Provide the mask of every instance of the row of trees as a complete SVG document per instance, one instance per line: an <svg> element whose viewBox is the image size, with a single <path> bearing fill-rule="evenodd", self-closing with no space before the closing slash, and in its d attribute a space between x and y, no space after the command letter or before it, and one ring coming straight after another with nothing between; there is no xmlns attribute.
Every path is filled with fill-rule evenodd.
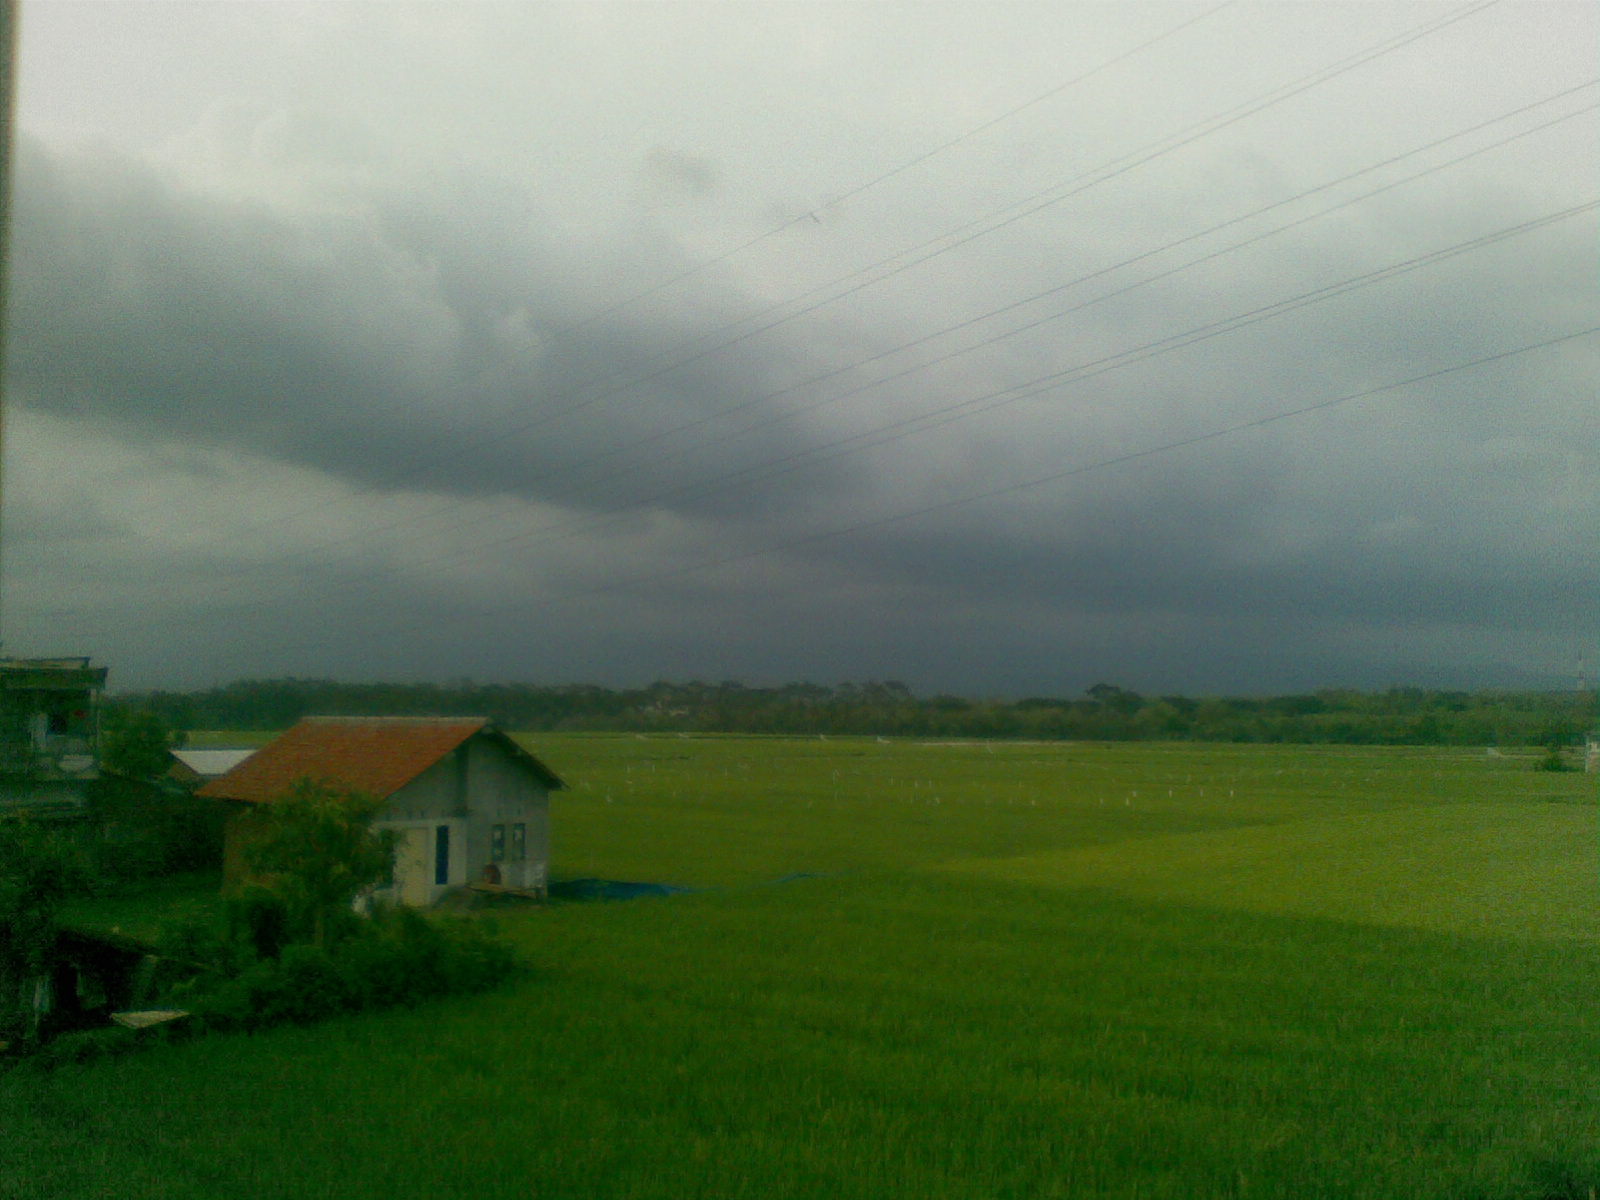
<svg viewBox="0 0 1600 1200"><path fill-rule="evenodd" d="M535 731L650 731L1109 740L1184 740L1300 743L1569 745L1595 725L1594 692L1452 691L1402 687L1371 693L1344 689L1271 697L1148 696L1104 682L1075 697L1041 696L1012 700L976 699L944 694L921 697L897 681L826 685L795 683L763 688L732 682L657 682L641 688L611 689L593 685L356 683L293 679L243 681L195 692L148 692L115 699L112 714L142 712L170 729L256 730L285 728L304 715L483 715L507 728Z"/></svg>

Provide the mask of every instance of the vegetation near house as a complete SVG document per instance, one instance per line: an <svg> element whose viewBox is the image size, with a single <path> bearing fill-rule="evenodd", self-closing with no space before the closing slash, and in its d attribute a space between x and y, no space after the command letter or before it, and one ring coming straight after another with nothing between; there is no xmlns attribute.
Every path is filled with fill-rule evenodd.
<svg viewBox="0 0 1600 1200"><path fill-rule="evenodd" d="M326 947L331 926L349 915L357 898L375 887L389 875L398 836L393 830L374 829L370 820L382 802L372 796L339 791L303 778L262 813L254 837L244 852L252 873L250 886L266 891L281 902L286 918L286 938Z"/></svg>
<svg viewBox="0 0 1600 1200"><path fill-rule="evenodd" d="M58 913L63 902L86 886L86 871L72 844L53 832L18 819L0 819L0 1043L37 1036L42 997L38 990L48 986L49 959L58 938Z"/></svg>
<svg viewBox="0 0 1600 1200"><path fill-rule="evenodd" d="M168 773L172 763L171 751L184 745L183 732L171 729L157 712L147 708L120 707L111 710L104 721L100 741L100 763L105 771L132 779L153 780Z"/></svg>
<svg viewBox="0 0 1600 1200"><path fill-rule="evenodd" d="M255 815L255 837L246 851L252 874L221 911L168 925L151 946L138 946L131 957L184 965L159 979L155 1006L193 1019L173 1033L256 1028L489 988L518 976L524 970L514 951L479 921L426 916L380 903L361 916L354 907L391 871L395 832L371 827L371 815L380 802L301 779L277 802ZM64 904L99 879L71 831L38 829L20 820L0 821L0 1045L33 1052L30 1061L46 1066L128 1049L139 1042L129 1031L79 1020L72 1024L48 1023L57 1009L106 1022L106 1005L87 1008L74 990L97 978L68 953L80 943L104 957L105 945L120 951L124 938L64 928L58 918Z"/></svg>
<svg viewBox="0 0 1600 1200"><path fill-rule="evenodd" d="M85 820L73 827L74 836L90 856L96 885L113 886L125 881L157 879L181 871L214 871L221 865L225 813L213 802L198 799L187 789L171 781L135 779L109 773L86 787Z"/></svg>
<svg viewBox="0 0 1600 1200"><path fill-rule="evenodd" d="M170 951L205 961L212 968L180 998L200 1028L226 1030L314 1020L337 1013L412 1003L437 996L492 987L522 973L512 949L475 921L427 916L380 902L359 913L355 910L390 873L398 834L371 824L383 801L302 778L272 803L252 814L252 837L243 852L251 873L228 899L225 928L208 925L182 927L168 934Z"/></svg>

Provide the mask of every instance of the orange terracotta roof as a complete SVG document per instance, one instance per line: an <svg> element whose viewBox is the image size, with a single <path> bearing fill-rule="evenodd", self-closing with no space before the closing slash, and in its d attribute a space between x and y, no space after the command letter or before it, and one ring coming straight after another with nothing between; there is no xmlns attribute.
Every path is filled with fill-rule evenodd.
<svg viewBox="0 0 1600 1200"><path fill-rule="evenodd" d="M200 796L257 803L271 801L285 794L297 780L307 777L330 786L382 798L390 796L490 724L483 718L345 718L307 717L227 773L198 790ZM550 780L556 777L527 755Z"/></svg>

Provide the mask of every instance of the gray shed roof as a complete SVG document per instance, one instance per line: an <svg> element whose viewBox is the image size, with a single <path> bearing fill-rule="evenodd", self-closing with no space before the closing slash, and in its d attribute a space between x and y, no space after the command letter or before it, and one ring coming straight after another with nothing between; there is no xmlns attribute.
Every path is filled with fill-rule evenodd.
<svg viewBox="0 0 1600 1200"><path fill-rule="evenodd" d="M173 757L193 771L203 780L218 778L256 753L254 749L241 749L185 749L172 751Z"/></svg>

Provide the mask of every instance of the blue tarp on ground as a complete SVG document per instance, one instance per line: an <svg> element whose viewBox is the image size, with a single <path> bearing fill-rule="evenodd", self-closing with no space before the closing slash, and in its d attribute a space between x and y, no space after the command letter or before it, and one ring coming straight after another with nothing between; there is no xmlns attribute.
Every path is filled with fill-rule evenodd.
<svg viewBox="0 0 1600 1200"><path fill-rule="evenodd" d="M556 899L592 900L625 900L647 897L668 896L689 893L697 889L661 883L620 881L592 878L551 882L548 888L549 897Z"/></svg>
<svg viewBox="0 0 1600 1200"><path fill-rule="evenodd" d="M688 894L717 889L699 888L653 882L618 881L595 878L583 878L553 882L548 885L549 898L564 900L620 900ZM749 886L770 886L807 880L837 877L834 873L797 872Z"/></svg>

